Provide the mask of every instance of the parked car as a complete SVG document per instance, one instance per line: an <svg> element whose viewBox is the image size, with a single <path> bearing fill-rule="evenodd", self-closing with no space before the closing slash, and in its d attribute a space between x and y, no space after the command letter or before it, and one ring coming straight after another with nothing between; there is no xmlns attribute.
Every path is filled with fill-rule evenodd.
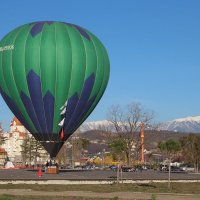
<svg viewBox="0 0 200 200"><path fill-rule="evenodd" d="M171 172L178 172L183 171L179 168L181 167L171 166ZM168 169L167 167L167 171L170 171Z"/></svg>
<svg viewBox="0 0 200 200"><path fill-rule="evenodd" d="M194 167L193 167L189 165L184 165L180 167L181 170L187 172L194 172L195 171Z"/></svg>
<svg viewBox="0 0 200 200"><path fill-rule="evenodd" d="M117 166L113 165L109 167L111 168L110 169L113 171L117 171Z"/></svg>
<svg viewBox="0 0 200 200"><path fill-rule="evenodd" d="M122 167L122 171L125 172L134 172L135 171L134 168L130 167Z"/></svg>

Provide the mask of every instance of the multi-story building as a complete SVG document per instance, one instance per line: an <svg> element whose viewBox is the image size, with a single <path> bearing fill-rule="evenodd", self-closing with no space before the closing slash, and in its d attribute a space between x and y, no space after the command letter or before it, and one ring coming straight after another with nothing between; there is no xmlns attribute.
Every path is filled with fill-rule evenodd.
<svg viewBox="0 0 200 200"><path fill-rule="evenodd" d="M16 164L17 163L21 163L24 161L22 155L22 145L25 139L33 137L28 131L21 123L16 117L14 117L10 124L10 130L8 133L4 133L5 141L6 142L2 145L2 149L3 147L7 153L7 158L8 156L9 160ZM39 163L43 163L48 159L48 155L46 151L43 149L40 148L39 147L38 152L40 155L40 157L32 158L27 162L30 162L34 164L36 164L35 162Z"/></svg>
<svg viewBox="0 0 200 200"><path fill-rule="evenodd" d="M5 150L7 153L8 158L13 162L18 163L22 162L22 158L21 153L22 149L21 144L22 146L23 142L27 137L29 133L28 132L18 119L15 117L14 117L10 124L10 132L4 134L5 139L6 138L5 142L2 146Z"/></svg>

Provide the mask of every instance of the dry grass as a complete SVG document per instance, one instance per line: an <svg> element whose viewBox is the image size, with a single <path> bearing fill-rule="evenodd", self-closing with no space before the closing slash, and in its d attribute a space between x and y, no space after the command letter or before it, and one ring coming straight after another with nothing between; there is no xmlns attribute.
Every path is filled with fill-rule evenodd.
<svg viewBox="0 0 200 200"><path fill-rule="evenodd" d="M31 189L37 191L85 191L100 192L98 193L105 192L123 192L139 192L160 193L170 192L177 193L187 193L200 194L200 183L172 183L172 189L169 191L167 188L167 183L151 183L149 184L122 184L116 185L118 184L106 185L95 185L43 185L33 184L35 185L19 184L18 185L10 184L0 185L0 189Z"/></svg>

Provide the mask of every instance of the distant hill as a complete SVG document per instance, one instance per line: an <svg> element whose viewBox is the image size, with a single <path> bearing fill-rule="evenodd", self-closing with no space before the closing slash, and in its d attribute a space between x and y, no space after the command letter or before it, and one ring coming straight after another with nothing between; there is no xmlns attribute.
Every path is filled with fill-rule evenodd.
<svg viewBox="0 0 200 200"><path fill-rule="evenodd" d="M153 130L145 130L145 149L149 150L153 152L157 152L157 145L159 141L161 141L171 139L178 140L183 136L187 135L190 133L200 133L200 116L195 116L197 117L188 117L184 118L176 119L172 121L162 123L159 127L159 130L151 131ZM104 121L86 122L82 125L80 129L82 133L82 137L86 138L91 141L91 143L88 148L89 152L92 153L97 153L105 149L109 151L108 147L107 146L109 139L116 134L114 128L112 124L106 120L102 120ZM139 133L138 133L136 134L135 135L135 140L139 142Z"/></svg>
<svg viewBox="0 0 200 200"><path fill-rule="evenodd" d="M189 133L176 132L170 131L147 131L149 130L145 131L145 138L144 140L145 148L154 152L157 152L157 146L158 142L165 140L171 139L179 141L178 140L182 137L188 135ZM107 145L111 137L115 136L116 133L111 133L111 134L104 131L93 130L89 130L91 131L88 131L81 133L82 137L88 139L91 143L88 148L89 152L92 153L97 153L103 149L109 150L108 149ZM135 141L139 142L140 141L139 134L140 133L136 133L135 136Z"/></svg>

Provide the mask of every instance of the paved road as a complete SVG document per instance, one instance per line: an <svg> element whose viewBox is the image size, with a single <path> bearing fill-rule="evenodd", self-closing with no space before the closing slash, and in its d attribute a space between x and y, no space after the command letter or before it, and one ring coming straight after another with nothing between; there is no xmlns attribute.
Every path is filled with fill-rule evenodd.
<svg viewBox="0 0 200 200"><path fill-rule="evenodd" d="M37 171L35 170L7 170L1 169L0 172L0 180L116 180L116 172L115 172L108 170L104 170L82 171L74 171L70 170L66 171L62 171L61 170L59 174L45 174L44 172L42 177L38 177ZM124 172L123 174L123 178L129 180L167 180L168 176L168 173L155 171L151 170L146 170L148 171L138 172ZM195 174L189 173L191 174L183 173L172 173L171 178L173 180L200 180L200 174Z"/></svg>

